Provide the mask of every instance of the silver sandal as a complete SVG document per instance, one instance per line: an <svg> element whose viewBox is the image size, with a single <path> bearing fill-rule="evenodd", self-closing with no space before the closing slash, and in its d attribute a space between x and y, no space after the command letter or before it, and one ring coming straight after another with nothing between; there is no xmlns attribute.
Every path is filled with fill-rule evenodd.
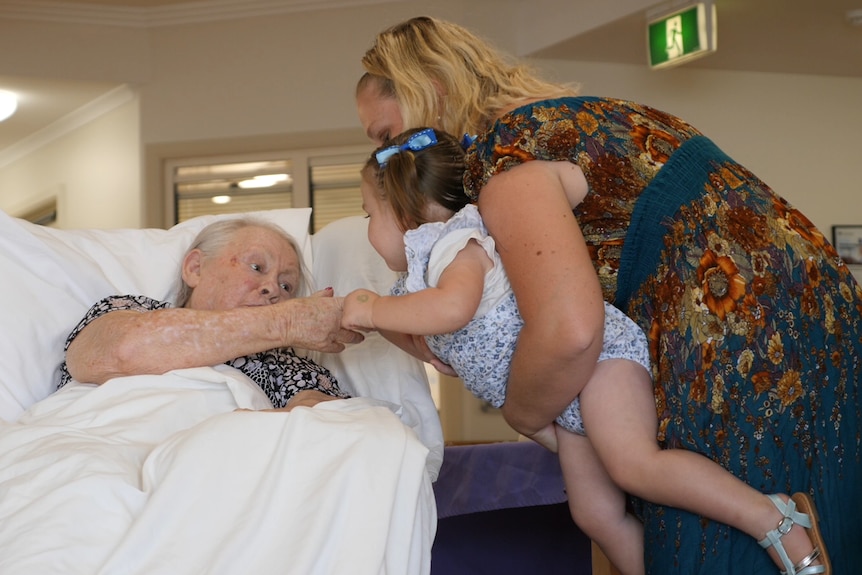
<svg viewBox="0 0 862 575"><path fill-rule="evenodd" d="M786 503L776 495L768 496L779 511L783 514L783 518L779 521L777 528L768 532L765 538L759 541L759 545L765 549L774 547L785 569L780 575L831 575L831 567L817 523L817 518L813 502L807 494L797 492ZM805 528L814 547L811 553L794 565L780 540L797 524ZM809 513L796 511L797 503ZM810 565L817 559L821 560L821 565Z"/></svg>

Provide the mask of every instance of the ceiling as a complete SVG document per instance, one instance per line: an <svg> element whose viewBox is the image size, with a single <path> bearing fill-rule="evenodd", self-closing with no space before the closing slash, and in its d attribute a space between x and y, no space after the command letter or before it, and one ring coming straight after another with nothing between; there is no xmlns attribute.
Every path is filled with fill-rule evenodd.
<svg viewBox="0 0 862 575"><path fill-rule="evenodd" d="M687 63L685 67L702 69L822 75L862 78L862 25L851 25L847 13L858 12L862 21L862 0L715 0L718 25L718 51ZM6 77L0 75L0 87L26 96L27 106L22 105L16 115L0 124L0 155L11 146L60 122L71 113L103 97L118 86L109 83L75 82L36 78ZM645 65L645 13L635 13L529 54L541 58ZM57 4L69 5L70 10L85 4L89 14L100 5L112 10L124 7L139 10L153 10L182 5L213 3L224 4L223 0L53 0ZM343 1L331 4L335 10Z"/></svg>

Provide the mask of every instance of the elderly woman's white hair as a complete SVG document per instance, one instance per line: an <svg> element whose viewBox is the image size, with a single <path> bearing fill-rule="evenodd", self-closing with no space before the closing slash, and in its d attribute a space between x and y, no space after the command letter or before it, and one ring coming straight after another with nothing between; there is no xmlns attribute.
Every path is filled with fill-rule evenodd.
<svg viewBox="0 0 862 575"><path fill-rule="evenodd" d="M198 248L206 257L216 254L223 248L230 243L237 231L250 227L260 228L272 231L284 239L292 246L298 257L300 269L299 283L296 295L304 295L311 292L311 287L308 273L297 240L276 224L260 218L248 216L240 216L235 218L216 221L204 227L198 234L186 252L186 254ZM179 287L176 300L176 307L186 307L193 290L182 280L182 270L180 270Z"/></svg>

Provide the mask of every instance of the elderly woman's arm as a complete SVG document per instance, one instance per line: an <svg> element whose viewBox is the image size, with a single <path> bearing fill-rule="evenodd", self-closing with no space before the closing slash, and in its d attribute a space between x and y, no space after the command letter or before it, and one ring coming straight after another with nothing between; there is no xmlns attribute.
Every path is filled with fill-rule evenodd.
<svg viewBox="0 0 862 575"><path fill-rule="evenodd" d="M77 381L101 384L113 377L144 374L161 374L174 369L216 365L238 357L279 347L292 347L329 352L341 351L346 343L361 342L362 335L340 328L342 302L340 298L322 297L295 298L269 306L245 307L221 311L209 311L180 308L144 312L124 310L113 311L94 320L84 328L69 345L66 357L68 371Z"/></svg>

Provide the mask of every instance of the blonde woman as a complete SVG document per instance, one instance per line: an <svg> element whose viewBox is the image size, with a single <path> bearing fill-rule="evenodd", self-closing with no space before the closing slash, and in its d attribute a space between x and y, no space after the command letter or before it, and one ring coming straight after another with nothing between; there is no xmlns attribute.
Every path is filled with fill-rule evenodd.
<svg viewBox="0 0 862 575"><path fill-rule="evenodd" d="M762 516L772 513L770 525L762 527L764 554L750 537L726 525L670 506L634 500L645 527L647 573L774 573L773 560L785 572L803 575L831 572L827 546L838 573L853 572L862 561L856 517L862 516L862 392L862 291L836 253L810 221L683 119L634 102L578 95L572 87L548 83L462 26L419 16L380 32L362 60L367 73L356 90L359 118L373 142L425 123L452 133L478 136L467 153L465 187L477 205L509 276L524 323L512 361L503 414L510 426L528 437L541 433L584 387L594 371L602 342L603 299L621 309L648 334L661 446L701 452L762 493L798 493L808 516L819 510L821 529L810 529L781 502L763 498ZM726 500L714 499L712 518L735 512Z"/></svg>

